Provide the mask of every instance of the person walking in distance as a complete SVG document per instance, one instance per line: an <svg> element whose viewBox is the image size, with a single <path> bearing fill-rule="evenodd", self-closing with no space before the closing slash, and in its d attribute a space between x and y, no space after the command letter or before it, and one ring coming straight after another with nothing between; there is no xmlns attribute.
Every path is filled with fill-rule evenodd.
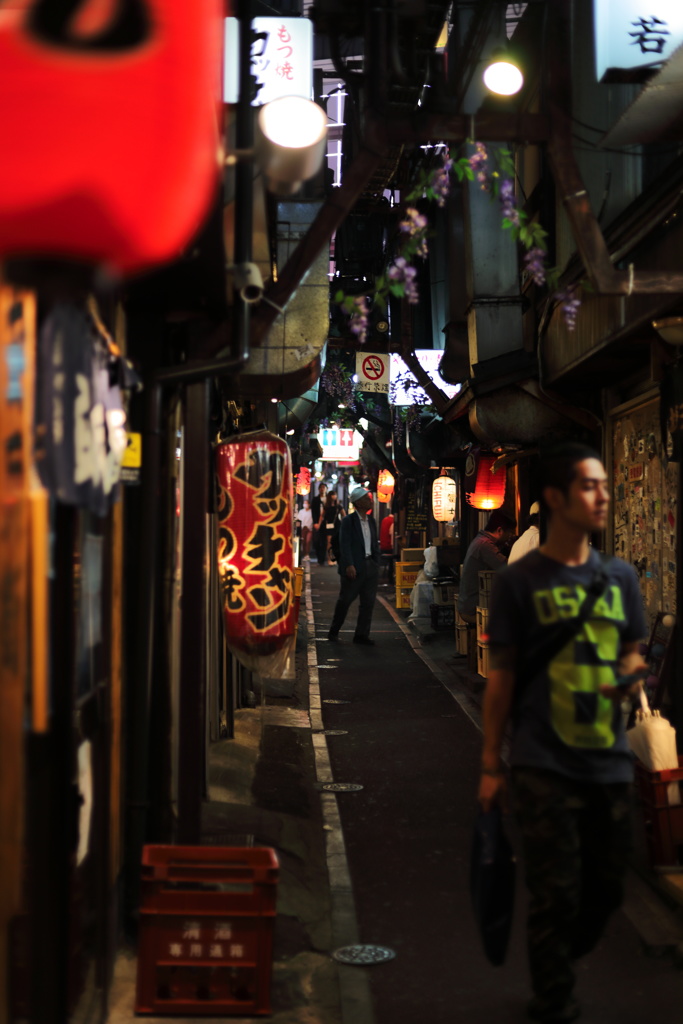
<svg viewBox="0 0 683 1024"><path fill-rule="evenodd" d="M340 590L328 636L329 641L337 641L350 606L355 599L359 598L358 617L353 641L359 644L374 645L374 641L369 636L378 583L380 556L376 524L373 516L369 514L372 508L372 497L364 487L357 487L350 493L350 500L354 507L354 512L344 518L339 525L339 548L338 571L341 577Z"/></svg>
<svg viewBox="0 0 683 1024"><path fill-rule="evenodd" d="M323 526L325 533L325 559L328 564L334 564L335 560L331 546L334 531L342 512L336 492L331 491L326 500L323 512Z"/></svg>
<svg viewBox="0 0 683 1024"><path fill-rule="evenodd" d="M581 1014L574 996L574 960L595 948L610 915L620 905L629 844L629 786L633 770L619 703L627 691L632 697L640 684L625 689L614 685L616 678L647 669L637 649L647 630L637 576L633 568L618 558L607 559L589 545L590 534L605 529L610 499L606 471L598 454L582 444L567 443L545 454L540 471L541 501L549 521L545 543L494 576L488 620L490 666L483 707L483 749L479 801L484 811L506 799L507 783L500 753L508 720L513 719L510 755L513 805L522 836L526 883L529 890L528 947L533 995L528 1011L531 1019L549 1024L565 1024Z"/></svg>
<svg viewBox="0 0 683 1024"><path fill-rule="evenodd" d="M515 527L514 521L498 509L491 513L484 529L480 530L469 546L464 560L458 596L458 611L463 619L470 624L475 623L479 592L479 571L496 571L505 565L507 560L499 547L508 541L512 535Z"/></svg>
<svg viewBox="0 0 683 1024"><path fill-rule="evenodd" d="M323 482L319 486L318 493L313 499L311 504L312 522L312 544L317 560L319 564L324 564L326 557L326 532L324 526L323 513L327 491L327 487Z"/></svg>
<svg viewBox="0 0 683 1024"><path fill-rule="evenodd" d="M310 506L308 500L304 500L302 509L297 514L297 520L299 521L301 529L301 536L302 558L305 560L309 560L310 547L313 521Z"/></svg>

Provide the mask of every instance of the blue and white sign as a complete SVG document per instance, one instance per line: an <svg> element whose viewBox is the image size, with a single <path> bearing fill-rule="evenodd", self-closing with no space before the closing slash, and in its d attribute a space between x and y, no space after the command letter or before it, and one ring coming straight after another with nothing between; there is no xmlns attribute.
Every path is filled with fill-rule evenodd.
<svg viewBox="0 0 683 1024"><path fill-rule="evenodd" d="M312 22L306 18L256 17L252 23L254 31L261 37L256 39L252 46L252 72L261 86L253 102L253 106L261 106L283 96L300 96L312 99L313 37ZM239 19L226 17L224 40L224 89L223 102L228 103L237 103L239 93Z"/></svg>
<svg viewBox="0 0 683 1024"><path fill-rule="evenodd" d="M594 0L596 71L598 81L602 81L609 72L634 71L641 69L655 68L667 61L677 47L683 43L683 0Z"/></svg>
<svg viewBox="0 0 683 1024"><path fill-rule="evenodd" d="M354 462L358 461L360 449L363 444L363 436L352 428L343 428L336 425L322 430L318 433L317 438L322 448L322 460L333 462Z"/></svg>

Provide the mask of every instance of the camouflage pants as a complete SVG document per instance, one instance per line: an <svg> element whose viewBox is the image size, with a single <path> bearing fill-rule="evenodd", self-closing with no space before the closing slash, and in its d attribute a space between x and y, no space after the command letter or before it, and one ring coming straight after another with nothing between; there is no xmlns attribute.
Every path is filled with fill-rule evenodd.
<svg viewBox="0 0 683 1024"><path fill-rule="evenodd" d="M572 961L593 949L599 940L610 915L620 905L623 894L623 876L630 847L630 822L627 784L589 784L577 782L553 772L521 767L513 770L513 797L515 814L523 837L526 882L530 897L528 924L528 953L536 1006L550 1010L564 1006L570 998L575 979Z"/></svg>

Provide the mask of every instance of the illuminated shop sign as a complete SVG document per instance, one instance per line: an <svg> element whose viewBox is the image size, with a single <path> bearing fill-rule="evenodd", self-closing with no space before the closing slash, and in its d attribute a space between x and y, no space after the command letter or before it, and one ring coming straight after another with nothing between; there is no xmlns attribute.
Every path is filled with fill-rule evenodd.
<svg viewBox="0 0 683 1024"><path fill-rule="evenodd" d="M259 106L283 96L301 96L312 99L313 39L312 22L306 18L256 17L252 22L254 31L264 38L257 38L252 45L252 72L261 86L252 105ZM225 18L224 103L237 103L239 95L239 22L237 18Z"/></svg>
<svg viewBox="0 0 683 1024"><path fill-rule="evenodd" d="M318 433L317 437L322 449L322 460L332 462L358 462L360 449L363 443L362 435L358 432L351 428L342 428L334 425L333 427L323 429Z"/></svg>
<svg viewBox="0 0 683 1024"><path fill-rule="evenodd" d="M679 0L627 0L595 0L594 9L596 72L598 81L620 80L624 72L632 73L658 66L667 61L677 47L683 43L683 3Z"/></svg>
<svg viewBox="0 0 683 1024"><path fill-rule="evenodd" d="M407 378L412 379L412 374L398 354L391 354L390 371L390 385L389 400L392 405L411 405L416 401L421 402L430 401L421 387L408 388L405 383ZM419 349L414 352L420 364L432 380L449 398L453 398L460 390L461 384L450 385L446 383L442 378L439 372L439 365L443 355L443 350L427 349Z"/></svg>

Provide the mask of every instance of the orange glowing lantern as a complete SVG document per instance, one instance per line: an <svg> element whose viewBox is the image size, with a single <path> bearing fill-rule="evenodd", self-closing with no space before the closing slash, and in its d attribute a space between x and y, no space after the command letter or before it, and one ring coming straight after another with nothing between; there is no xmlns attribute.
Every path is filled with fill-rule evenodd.
<svg viewBox="0 0 683 1024"><path fill-rule="evenodd" d="M282 439L266 431L259 431L217 446L216 460L219 488L219 533L218 560L220 583L228 646L242 664L254 671L273 670L295 630L294 599L294 571L292 541L292 476L289 449Z"/></svg>
<svg viewBox="0 0 683 1024"><path fill-rule="evenodd" d="M432 491L432 509L434 519L439 522L450 522L454 519L456 512L456 504L457 490L455 480L448 475L445 468L433 482Z"/></svg>
<svg viewBox="0 0 683 1024"><path fill-rule="evenodd" d="M491 510L499 508L504 503L506 486L506 474L503 467L496 472L494 468L495 457L491 455L483 455L479 457L476 472L476 483L473 491L466 494L467 502L475 508L483 510Z"/></svg>
<svg viewBox="0 0 683 1024"><path fill-rule="evenodd" d="M382 503L386 503L390 502L394 492L395 480L392 474L386 468L379 471L377 487L377 493L378 501Z"/></svg>
<svg viewBox="0 0 683 1024"><path fill-rule="evenodd" d="M310 493L311 485L311 477L310 468L302 467L297 475L296 492L299 495L305 495Z"/></svg>

